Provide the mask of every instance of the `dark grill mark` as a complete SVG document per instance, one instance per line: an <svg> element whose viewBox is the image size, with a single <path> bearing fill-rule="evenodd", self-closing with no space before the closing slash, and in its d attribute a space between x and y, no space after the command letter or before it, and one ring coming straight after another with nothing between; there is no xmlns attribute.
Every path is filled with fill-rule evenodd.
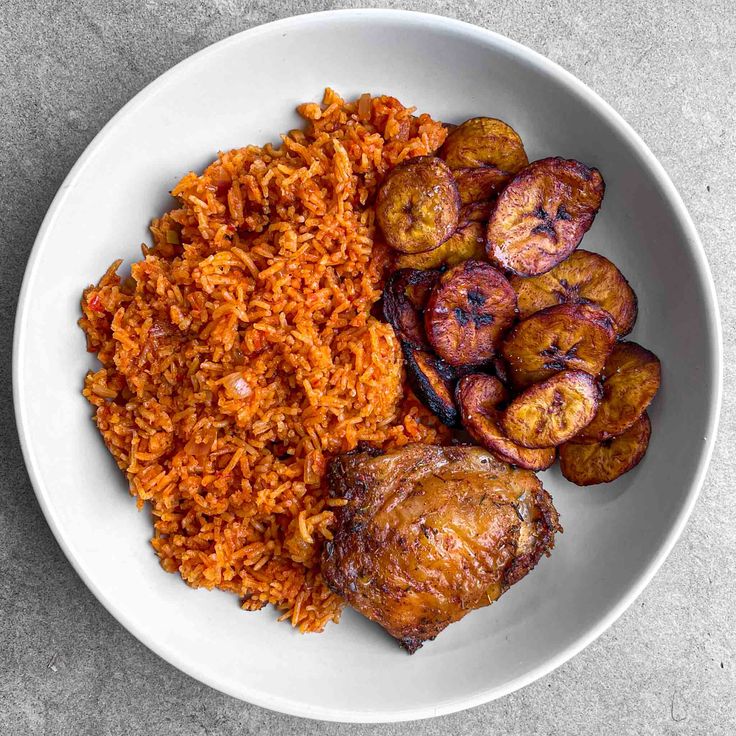
<svg viewBox="0 0 736 736"><path fill-rule="evenodd" d="M563 352L559 347L557 343L553 342L550 346L540 351L540 356L551 359L542 364L545 369L558 371L563 370L567 367L568 362L576 358L577 354L578 343L573 344L568 350Z"/></svg>
<svg viewBox="0 0 736 736"><path fill-rule="evenodd" d="M550 237L556 237L556 232L554 228L546 221L534 227L531 231L532 234L544 234Z"/></svg>
<svg viewBox="0 0 736 736"><path fill-rule="evenodd" d="M542 234L557 240L557 234L553 222L559 220L571 220L572 216L567 211L563 204L559 206L556 213L553 218L540 204L532 215L543 221L530 230L532 234Z"/></svg>
<svg viewBox="0 0 736 736"><path fill-rule="evenodd" d="M572 220L572 217L567 211L562 203L558 208L556 216L556 220L568 220L566 221Z"/></svg>
<svg viewBox="0 0 736 736"><path fill-rule="evenodd" d="M454 311L455 317L458 323L463 327L467 325L470 320L470 317L466 311L459 307L456 307Z"/></svg>
<svg viewBox="0 0 736 736"><path fill-rule="evenodd" d="M493 315L487 314L482 314L480 315L474 315L473 320L476 326L476 327L480 327L489 325L493 323L494 319Z"/></svg>
<svg viewBox="0 0 736 736"><path fill-rule="evenodd" d="M469 303L474 306L481 306L486 303L487 298L480 290L476 289L470 289L467 294L467 298Z"/></svg>
<svg viewBox="0 0 736 736"><path fill-rule="evenodd" d="M461 307L455 307L454 312L456 320L460 326L465 327L468 323L472 321L475 327L479 328L493 324L495 320L494 315L482 312L482 308L488 298L478 290L470 290L467 295L467 299L470 309L465 309Z"/></svg>

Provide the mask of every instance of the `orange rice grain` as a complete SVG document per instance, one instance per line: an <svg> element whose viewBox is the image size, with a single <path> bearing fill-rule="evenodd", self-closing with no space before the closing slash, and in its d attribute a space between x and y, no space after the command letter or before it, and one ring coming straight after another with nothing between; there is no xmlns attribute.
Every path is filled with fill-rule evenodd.
<svg viewBox="0 0 736 736"><path fill-rule="evenodd" d="M82 295L80 324L102 367L86 375L83 394L94 407L94 418L105 443L124 473L140 506L149 502L153 519L152 544L165 570L178 573L190 586L222 589L238 594L243 610L257 610L270 602L300 631L319 631L339 617L343 602L324 585L318 561L340 500L328 500L325 476L328 459L365 441L384 449L414 442L447 442L448 433L405 387L400 348L391 328L371 315L393 257L377 237L371 203L386 172L405 158L433 153L446 138L443 125L385 95L346 102L328 88L321 104L307 103L299 107L305 126L282 137L281 145L249 146L223 153L199 176L189 172L172 191L179 205L151 223L153 243L131 267L131 279L121 280L119 260Z"/></svg>

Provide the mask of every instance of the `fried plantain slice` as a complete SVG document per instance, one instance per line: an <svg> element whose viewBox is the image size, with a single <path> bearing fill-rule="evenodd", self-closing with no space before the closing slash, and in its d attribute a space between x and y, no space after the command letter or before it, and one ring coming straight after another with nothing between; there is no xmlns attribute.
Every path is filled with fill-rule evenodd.
<svg viewBox="0 0 736 736"><path fill-rule="evenodd" d="M514 129L504 122L495 118L477 117L468 120L451 131L440 150L440 155L451 169L457 169L487 165L514 174L527 165L528 159L521 139Z"/></svg>
<svg viewBox="0 0 736 736"><path fill-rule="evenodd" d="M383 313L386 320L394 329L399 339L415 348L428 348L429 344L425 333L422 315L432 289L441 275L435 270L421 271L407 268L396 271L389 278L383 291Z"/></svg>
<svg viewBox="0 0 736 736"><path fill-rule="evenodd" d="M400 268L427 269L437 268L443 265L453 266L469 259L485 259L485 228L482 223L470 221L460 226L450 238L437 248L428 252L412 254L402 254L396 260L396 266Z"/></svg>
<svg viewBox="0 0 736 736"><path fill-rule="evenodd" d="M610 314L597 307L583 304L563 304L542 310L519 322L508 334L501 348L501 354L507 364L512 384L518 388L542 381L556 372L567 369L580 369L597 376L601 372L615 342L615 332Z"/></svg>
<svg viewBox="0 0 736 736"><path fill-rule="evenodd" d="M472 437L501 460L522 468L533 470L543 470L551 466L557 453L553 448L529 449L516 444L506 437L499 425L500 407L508 401L508 392L498 378L483 373L475 373L462 377L456 387L455 395L460 414L462 424Z"/></svg>
<svg viewBox="0 0 736 736"><path fill-rule="evenodd" d="M546 448L559 446L572 438L593 420L602 395L601 387L596 378L581 370L567 370L556 374L542 382L531 386L513 400L502 415L500 422L502 430L514 442L527 448Z"/></svg>
<svg viewBox="0 0 736 736"><path fill-rule="evenodd" d="M408 381L416 396L445 424L449 426L456 426L459 417L454 398L454 391L456 376L454 369L442 360L429 352L413 348L407 344L402 345Z"/></svg>
<svg viewBox="0 0 736 736"><path fill-rule="evenodd" d="M506 278L488 263L474 260L468 260L444 273L431 295L425 311L425 329L430 343L438 355L453 366L474 365L484 363L493 357L502 334L510 327L516 317L516 300L515 293Z"/></svg>
<svg viewBox="0 0 736 736"><path fill-rule="evenodd" d="M651 352L634 342L620 342L615 345L605 364L602 375L604 395L595 418L573 441L578 442L599 442L620 435L635 423L648 407L659 389L661 378L661 368L659 359Z"/></svg>
<svg viewBox="0 0 736 736"><path fill-rule="evenodd" d="M409 159L392 169L379 189L376 201L376 218L388 245L401 252L416 253L431 250L439 246L452 235L459 223L460 199L454 177L444 161L436 157L423 156Z"/></svg>
<svg viewBox="0 0 736 736"><path fill-rule="evenodd" d="M508 367L504 359L497 355L492 362L493 371L495 375L505 386L509 386L511 382L509 375Z"/></svg>
<svg viewBox="0 0 736 736"><path fill-rule="evenodd" d="M453 171L460 195L461 203L465 205L475 202L487 201L493 199L513 177L513 175L494 166L479 166L456 169Z"/></svg>
<svg viewBox="0 0 736 736"><path fill-rule="evenodd" d="M580 249L574 252L565 260L544 274L528 278L513 276L510 281L517 294L519 310L522 319L544 308L563 303L581 303L599 305L612 316L617 334L621 336L628 334L633 327L637 316L637 297L628 282L615 265L602 255Z"/></svg>
<svg viewBox="0 0 736 736"><path fill-rule="evenodd" d="M645 411L632 426L621 435L593 444L566 443L559 448L561 472L566 479L579 486L585 486L611 482L636 466L644 456L648 447L651 433L651 423Z"/></svg>
<svg viewBox="0 0 736 736"><path fill-rule="evenodd" d="M547 158L532 163L514 178L497 198L487 229L487 246L489 258L500 267L521 276L532 276L545 273L570 255L590 227L601 204L605 187L600 172L577 161L558 158Z"/></svg>
<svg viewBox="0 0 736 736"><path fill-rule="evenodd" d="M490 201L478 201L462 206L459 218L460 226L472 222L487 224L493 208L493 203ZM485 257L486 227L483 228L484 255Z"/></svg>

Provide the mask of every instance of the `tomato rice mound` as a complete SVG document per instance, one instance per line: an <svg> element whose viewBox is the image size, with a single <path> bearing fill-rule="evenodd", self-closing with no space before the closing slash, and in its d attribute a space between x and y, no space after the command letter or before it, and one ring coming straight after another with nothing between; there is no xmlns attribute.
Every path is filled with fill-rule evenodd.
<svg viewBox="0 0 736 736"><path fill-rule="evenodd" d="M306 126L283 136L281 145L249 146L220 154L201 176L189 172L172 191L179 205L151 223L153 247L143 246L143 259L132 264L130 277L118 276L121 260L113 264L97 285L83 291L81 327L103 367L86 375L83 394L95 408L94 418L105 443L125 475L140 508L148 501L154 518L152 544L165 570L178 573L190 586L223 589L240 595L243 609L256 610L270 602L303 631L321 631L329 620L337 621L344 602L324 585L319 566L323 541L331 539L332 508L342 501L328 499L325 477L327 459L365 442L388 449L414 442L447 443L449 431L406 389L400 347L391 327L372 316L393 256L376 238L372 201L386 171L406 158L433 153L444 141L446 129L427 115L416 116L393 98L364 96L348 104L328 88L322 104L308 103L298 107Z"/></svg>

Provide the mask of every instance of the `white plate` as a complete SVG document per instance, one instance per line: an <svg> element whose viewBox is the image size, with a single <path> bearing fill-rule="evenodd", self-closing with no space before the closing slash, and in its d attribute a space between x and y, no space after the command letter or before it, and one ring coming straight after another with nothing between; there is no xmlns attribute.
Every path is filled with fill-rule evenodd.
<svg viewBox="0 0 736 736"><path fill-rule="evenodd" d="M444 18L403 12L357 10L301 16L255 28L225 40L184 61L141 92L99 134L66 178L41 228L25 276L16 325L14 360L15 407L27 466L46 518L74 568L106 608L141 641L174 665L211 686L267 708L315 718L351 721L385 721L425 717L469 707L509 693L554 669L600 635L638 595L670 551L694 505L711 454L718 415L721 381L721 344L718 311L706 259L689 216L664 170L629 126L595 94L564 70L523 46L485 30ZM564 482L556 470L544 475L566 527L552 556L493 606L470 615L410 658L376 627L351 611L322 635L298 635L271 610L243 614L232 594L190 590L179 578L162 571L147 541L151 531L148 513L138 513L121 476L97 434L80 391L84 373L93 363L77 325L79 292L117 258L136 259L150 219L171 205L166 193L188 169L200 170L222 149L273 139L296 124L295 104L319 99L325 84L350 97L364 91L392 94L437 118L457 122L480 113L506 119L521 133L531 159L549 155L574 157L600 168L608 184L603 207L583 245L612 257L638 292L640 312L633 338L659 354L663 364L663 387L651 410L653 437L647 456L639 467L612 485L581 490Z"/></svg>

